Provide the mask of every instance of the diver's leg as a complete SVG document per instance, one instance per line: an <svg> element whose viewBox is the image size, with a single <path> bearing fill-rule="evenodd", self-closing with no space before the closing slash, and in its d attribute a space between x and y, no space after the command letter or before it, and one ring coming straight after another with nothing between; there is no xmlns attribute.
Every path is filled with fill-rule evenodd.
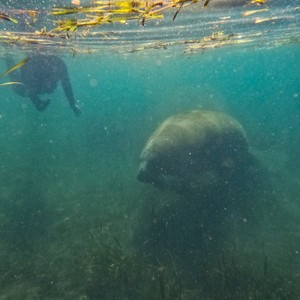
<svg viewBox="0 0 300 300"><path fill-rule="evenodd" d="M17 70L10 72L8 75L10 79L11 80L9 81L22 83L22 79L19 70ZM12 85L13 90L19 95L23 97L25 97L25 86L22 84L16 84ZM15 63L11 57L11 56L6 55L5 59L7 67L8 68L14 67Z"/></svg>

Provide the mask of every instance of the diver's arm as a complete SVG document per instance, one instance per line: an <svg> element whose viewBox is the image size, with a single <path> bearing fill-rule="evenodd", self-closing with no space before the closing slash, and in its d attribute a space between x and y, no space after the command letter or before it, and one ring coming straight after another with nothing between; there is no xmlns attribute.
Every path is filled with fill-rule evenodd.
<svg viewBox="0 0 300 300"><path fill-rule="evenodd" d="M74 112L77 116L80 115L81 111L79 107L76 103L76 101L74 97L72 88L69 77L67 69L64 63L62 63L60 70L60 76L63 89L66 96L68 100L70 106Z"/></svg>

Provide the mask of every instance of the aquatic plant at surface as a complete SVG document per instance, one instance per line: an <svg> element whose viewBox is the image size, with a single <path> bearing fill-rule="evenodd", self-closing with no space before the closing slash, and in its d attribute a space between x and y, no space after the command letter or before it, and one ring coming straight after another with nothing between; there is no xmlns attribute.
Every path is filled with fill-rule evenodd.
<svg viewBox="0 0 300 300"><path fill-rule="evenodd" d="M14 23L18 23L17 20L14 19L10 17L6 14L4 13L0 13L0 19L2 19L13 22Z"/></svg>
<svg viewBox="0 0 300 300"><path fill-rule="evenodd" d="M21 67L26 63L28 62L30 58L28 57L19 62L15 65L10 68L2 74L0 75L0 79L1 78ZM0 84L0 86L10 85L17 84L23 84L20 82L8 82Z"/></svg>
<svg viewBox="0 0 300 300"><path fill-rule="evenodd" d="M224 46L251 44L263 39L265 35L270 42L275 44L295 42L295 38L285 36L274 41L270 37L263 29L255 24L270 23L274 30L278 28L280 19L290 19L288 13L293 13L294 8L292 8L282 16L277 16L277 11L270 6L267 7L265 1L256 1L240 0L236 2L228 0L174 0L167 1L85 1L83 5L77 2L70 6L60 7L53 5L31 7L19 9L7 8L3 14L4 18L15 19L16 23L6 21L8 27L0 33L0 43L5 45L9 44L24 47L29 51L36 45L42 46L39 51L46 51L50 47L56 46L62 51L70 51L74 54L81 53L89 54L98 51L100 46L113 45L115 50L128 52L127 46L131 46L129 52L133 52L150 49L166 49L172 46L189 47L182 52L194 53L197 49L201 51ZM175 38L172 32L181 31L186 20L191 23L191 30ZM234 29L232 25L241 22L241 16L246 28L242 31ZM254 14L262 14L261 18L248 19ZM219 7L225 11L220 18ZM217 35L218 32L223 32L223 37ZM256 8L248 10L249 5ZM223 8L233 7L228 11ZM137 44L132 48L132 43ZM147 22L147 28L143 30Z"/></svg>
<svg viewBox="0 0 300 300"><path fill-rule="evenodd" d="M87 19L71 19L61 20L57 22L59 26L52 30L57 31L65 30L70 31L74 31L79 27L100 25L108 23L125 23L132 20L138 20L141 25L145 25L145 22L151 20L160 19L164 17L164 14L168 14L172 10L174 11L172 20L174 20L182 9L190 5L202 4L205 9L210 3L215 1L213 0L174 0L170 1L95 1L92 6L81 6L70 8L53 8L51 14L56 15L83 14L96 14L92 15ZM232 4L233 8L236 5Z"/></svg>

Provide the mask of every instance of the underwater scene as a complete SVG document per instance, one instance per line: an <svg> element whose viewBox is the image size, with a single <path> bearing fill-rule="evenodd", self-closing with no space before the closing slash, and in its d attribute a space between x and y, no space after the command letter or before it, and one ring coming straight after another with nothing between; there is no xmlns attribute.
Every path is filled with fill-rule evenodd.
<svg viewBox="0 0 300 300"><path fill-rule="evenodd" d="M118 8L108 9L108 1L0 1L0 89L2 94L0 104L0 299L157 300L209 300L232 299L287 300L300 299L300 69L299 24L300 0L286 7L280 0L182 1L116 1ZM194 9L194 4L203 16L207 9L207 23L195 23L195 32L190 27L198 16L183 10ZM60 21L53 22L53 12L59 13ZM252 13L256 22L243 22ZM262 19L258 23L256 16L269 13Z"/></svg>

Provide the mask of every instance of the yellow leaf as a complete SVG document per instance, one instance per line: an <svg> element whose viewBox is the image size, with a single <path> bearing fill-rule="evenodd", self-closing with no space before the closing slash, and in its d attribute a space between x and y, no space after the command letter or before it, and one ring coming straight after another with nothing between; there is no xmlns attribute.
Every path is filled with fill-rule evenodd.
<svg viewBox="0 0 300 300"><path fill-rule="evenodd" d="M28 57L24 59L9 69L1 75L0 74L0 78L1 78L13 71L22 66L29 61L30 58Z"/></svg>

